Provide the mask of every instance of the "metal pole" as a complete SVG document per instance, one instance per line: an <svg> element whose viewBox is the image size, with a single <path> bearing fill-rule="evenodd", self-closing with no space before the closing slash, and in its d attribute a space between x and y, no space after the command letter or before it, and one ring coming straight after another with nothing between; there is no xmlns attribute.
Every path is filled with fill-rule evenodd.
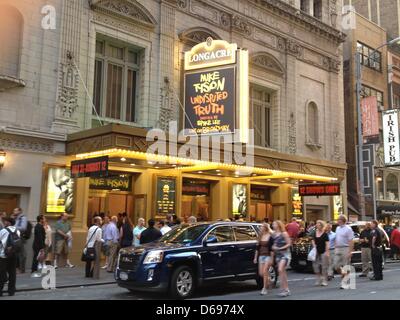
<svg viewBox="0 0 400 320"><path fill-rule="evenodd" d="M362 125L361 102L361 96L360 96L362 88L361 77L362 77L361 72L361 60L360 62L361 56L358 50L355 55L356 63L356 77L357 81L356 86L356 93L357 115L358 137L358 154L359 180L360 202L360 212L362 217L362 221L366 219L365 214L365 199L364 188L363 157L363 142Z"/></svg>

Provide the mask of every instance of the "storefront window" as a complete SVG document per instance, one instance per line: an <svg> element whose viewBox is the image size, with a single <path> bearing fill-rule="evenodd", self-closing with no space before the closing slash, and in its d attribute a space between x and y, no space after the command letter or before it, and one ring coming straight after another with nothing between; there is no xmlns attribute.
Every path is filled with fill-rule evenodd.
<svg viewBox="0 0 400 320"><path fill-rule="evenodd" d="M393 174L389 174L386 178L386 198L389 200L397 200L399 199L398 188L398 180L397 176Z"/></svg>
<svg viewBox="0 0 400 320"><path fill-rule="evenodd" d="M210 190L211 186L209 181L200 180L192 179L183 179L182 190L182 216L185 220L191 216L196 217L198 221L208 221L211 219L210 208Z"/></svg>

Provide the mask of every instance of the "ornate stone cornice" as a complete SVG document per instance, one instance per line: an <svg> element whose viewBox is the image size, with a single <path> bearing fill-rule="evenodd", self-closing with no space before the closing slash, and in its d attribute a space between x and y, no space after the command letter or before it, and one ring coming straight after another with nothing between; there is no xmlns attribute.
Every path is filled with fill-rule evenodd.
<svg viewBox="0 0 400 320"><path fill-rule="evenodd" d="M204 42L206 42L207 38L211 37L215 40L220 40L221 38L218 34L211 30L206 28L199 27L195 27L187 30L179 34L179 39L183 42L191 46Z"/></svg>
<svg viewBox="0 0 400 320"><path fill-rule="evenodd" d="M90 1L91 8L95 11L115 16L121 17L130 21L136 24L139 24L145 27L154 28L157 24L157 22L150 12L146 8L136 1L132 0L99 0L97 1Z"/></svg>
<svg viewBox="0 0 400 320"><path fill-rule="evenodd" d="M280 62L274 57L268 53L264 52L259 52L252 55L250 60L252 65L256 66L263 69L274 72L280 75L284 74L284 69Z"/></svg>
<svg viewBox="0 0 400 320"><path fill-rule="evenodd" d="M55 153L54 141L45 140L41 139L24 136L18 136L4 133L0 133L0 149L9 150L30 152L41 153L51 153L51 154Z"/></svg>
<svg viewBox="0 0 400 320"><path fill-rule="evenodd" d="M341 43L345 41L346 35L339 30L335 28L324 23L318 19L311 16L284 2L280 0L248 0L250 1L259 4L276 13L306 27L309 31L318 33L319 34L330 38L338 43Z"/></svg>

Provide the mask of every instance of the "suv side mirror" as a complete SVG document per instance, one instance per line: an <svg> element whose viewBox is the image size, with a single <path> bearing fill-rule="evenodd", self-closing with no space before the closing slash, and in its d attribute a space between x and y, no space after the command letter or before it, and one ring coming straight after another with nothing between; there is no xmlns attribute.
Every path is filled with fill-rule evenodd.
<svg viewBox="0 0 400 320"><path fill-rule="evenodd" d="M215 236L209 236L209 237L205 239L203 243L205 247L208 244L213 243L217 243L218 241L217 237Z"/></svg>

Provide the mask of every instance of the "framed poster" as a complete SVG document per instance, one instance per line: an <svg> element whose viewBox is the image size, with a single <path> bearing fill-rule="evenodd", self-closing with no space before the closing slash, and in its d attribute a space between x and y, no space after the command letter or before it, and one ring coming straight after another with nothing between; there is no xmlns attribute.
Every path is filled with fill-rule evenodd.
<svg viewBox="0 0 400 320"><path fill-rule="evenodd" d="M174 178L161 177L157 177L156 188L156 214L157 218L165 218L169 214L176 214L176 179Z"/></svg>
<svg viewBox="0 0 400 320"><path fill-rule="evenodd" d="M240 215L244 218L248 217L247 216L248 211L247 190L247 185L241 184L233 184L232 189L232 196L233 194L232 203L232 211L234 216Z"/></svg>
<svg viewBox="0 0 400 320"><path fill-rule="evenodd" d="M45 165L43 177L42 206L42 211L45 215L52 216L57 216L65 212L73 216L74 190L74 180L71 176L71 171L68 167L60 165Z"/></svg>

